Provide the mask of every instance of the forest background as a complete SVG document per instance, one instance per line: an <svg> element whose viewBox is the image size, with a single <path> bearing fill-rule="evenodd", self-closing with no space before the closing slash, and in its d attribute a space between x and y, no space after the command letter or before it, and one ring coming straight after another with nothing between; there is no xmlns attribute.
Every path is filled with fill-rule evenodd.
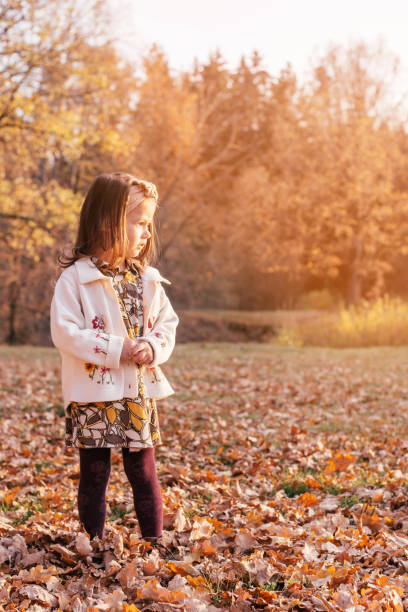
<svg viewBox="0 0 408 612"><path fill-rule="evenodd" d="M120 55L115 45L119 34L111 30L104 3L92 1L83 6L76 0L11 0L0 4L0 314L1 343L49 344L49 306L58 270L56 254L73 244L81 204L92 179L102 171L124 170L155 182L159 192L158 226L160 243L159 258L153 263L173 282L168 291L176 309L230 309L260 312L296 308L304 296L315 290L325 291L336 302L352 305L390 293L406 298L408 283L408 141L406 117L400 101L390 95L401 62L381 45L372 48L362 43L347 47L332 45L322 57L314 58L309 79L301 85L289 64L276 75L267 73L257 52L242 58L237 70L228 70L219 51L211 54L206 62L195 61L190 71L172 71L164 51L156 44L132 61Z"/></svg>

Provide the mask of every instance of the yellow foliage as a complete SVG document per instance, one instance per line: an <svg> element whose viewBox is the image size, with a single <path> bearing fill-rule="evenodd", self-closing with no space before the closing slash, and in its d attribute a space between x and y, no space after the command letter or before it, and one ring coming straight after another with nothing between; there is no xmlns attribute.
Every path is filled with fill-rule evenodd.
<svg viewBox="0 0 408 612"><path fill-rule="evenodd" d="M303 343L300 336L295 328L290 329L285 327L282 327L279 332L277 339L278 344L280 344L284 346L288 346L301 347Z"/></svg>
<svg viewBox="0 0 408 612"><path fill-rule="evenodd" d="M321 346L340 347L396 346L408 344L408 304L402 298L386 295L373 301L363 300L357 305L341 309L339 313L327 313L318 318L295 325L290 329L282 328L277 339L278 343L288 346Z"/></svg>

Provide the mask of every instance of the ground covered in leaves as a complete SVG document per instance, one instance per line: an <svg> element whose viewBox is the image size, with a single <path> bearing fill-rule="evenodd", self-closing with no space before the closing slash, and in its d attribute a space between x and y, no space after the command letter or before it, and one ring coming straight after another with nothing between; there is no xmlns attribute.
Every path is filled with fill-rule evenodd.
<svg viewBox="0 0 408 612"><path fill-rule="evenodd" d="M201 344L179 345L165 370L178 394L158 403L163 444L155 450L164 506L164 541L170 553L162 553L142 540L119 452L113 451L111 477L107 493L108 511L105 540L90 542L79 524L76 505L79 468L76 450L64 448L64 425L57 350L0 346L1 447L0 452L0 599L4 610L136 611L141 610L239 611L260 610L408 610L408 496L407 462L408 352L407 348L344 349L290 348L261 344Z"/></svg>

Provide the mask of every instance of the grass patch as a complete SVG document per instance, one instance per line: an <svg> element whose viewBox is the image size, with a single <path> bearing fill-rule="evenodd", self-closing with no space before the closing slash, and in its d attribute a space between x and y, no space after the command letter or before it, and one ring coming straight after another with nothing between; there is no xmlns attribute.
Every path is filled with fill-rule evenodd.
<svg viewBox="0 0 408 612"><path fill-rule="evenodd" d="M346 508L351 508L351 507L364 501L364 500L360 498L356 495L350 495L345 497L341 498L340 502L340 506L343 508L348 507Z"/></svg>
<svg viewBox="0 0 408 612"><path fill-rule="evenodd" d="M8 503L4 501L0 501L0 512L4 514L5 514L16 511L20 506L20 502L16 502Z"/></svg>
<svg viewBox="0 0 408 612"><path fill-rule="evenodd" d="M285 582L283 577L280 577L275 580L269 581L265 583L259 585L262 590L270 591L273 592L278 591L282 591L285 587Z"/></svg>
<svg viewBox="0 0 408 612"><path fill-rule="evenodd" d="M43 468L47 468L51 466L51 463L46 461L46 462L39 463L35 464L35 468L37 473L43 472L42 471Z"/></svg>
<svg viewBox="0 0 408 612"><path fill-rule="evenodd" d="M10 507L9 512L14 512L17 510L24 508L25 512L21 516L13 517L12 523L14 527L24 524L33 516L39 513L41 514L47 511L44 505L43 501L39 499L35 499L35 495L33 493L34 499L25 499L21 502L17 502Z"/></svg>
<svg viewBox="0 0 408 612"><path fill-rule="evenodd" d="M297 479L292 480L281 483L281 487L285 492L288 497L294 497L302 494L309 490L309 488L305 482Z"/></svg>
<svg viewBox="0 0 408 612"><path fill-rule="evenodd" d="M126 516L126 515L131 513L131 510L128 510L126 506L122 503L119 503L115 502L114 504L110 506L111 513L108 519L111 522L119 520L123 520Z"/></svg>
<svg viewBox="0 0 408 612"><path fill-rule="evenodd" d="M51 408L56 411L57 416L62 418L63 417L65 416L65 412L64 407L62 404L56 404Z"/></svg>

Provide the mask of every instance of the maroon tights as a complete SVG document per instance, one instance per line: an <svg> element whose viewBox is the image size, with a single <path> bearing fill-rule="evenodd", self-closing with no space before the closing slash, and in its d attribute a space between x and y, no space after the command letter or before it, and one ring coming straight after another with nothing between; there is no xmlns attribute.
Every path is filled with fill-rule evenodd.
<svg viewBox="0 0 408 612"><path fill-rule="evenodd" d="M122 447L122 453L124 470L131 485L135 510L143 538L162 536L163 516L163 508L161 491L155 464L154 448L146 448L130 452L128 448ZM110 464L111 448L80 448L79 452L80 460L80 478L78 492L78 507L79 517L85 529L92 538L96 535L103 539L106 513L106 506L105 495L110 473L111 463Z"/></svg>

